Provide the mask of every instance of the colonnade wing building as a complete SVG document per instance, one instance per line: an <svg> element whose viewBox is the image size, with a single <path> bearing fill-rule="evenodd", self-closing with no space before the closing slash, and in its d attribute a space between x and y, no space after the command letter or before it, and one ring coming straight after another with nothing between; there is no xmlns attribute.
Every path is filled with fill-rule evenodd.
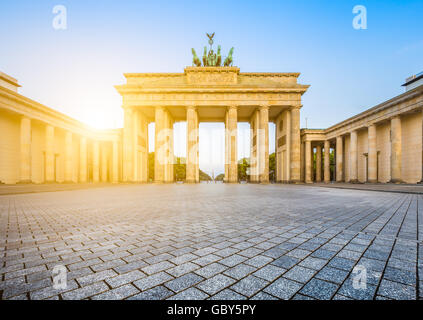
<svg viewBox="0 0 423 320"><path fill-rule="evenodd" d="M299 73L242 73L237 67L186 67L183 73L150 73L125 74L126 84L115 86L123 99L124 125L123 129L95 130L82 123L19 94L17 80L0 72L0 182L8 184L23 183L64 183L131 182L140 183L148 181L148 124L155 121L155 145L154 176L156 182L174 182L173 123L179 121L187 121L186 181L192 183L199 182L199 137L198 130L200 122L225 122L225 182L237 182L237 122L249 122L251 131L250 182L269 183L269 122L276 123L276 181L289 183L321 181L370 182L395 182L416 183L422 180L422 129L423 85L416 76L408 82L405 93L327 129L300 129L301 97L309 87L298 83Z"/></svg>

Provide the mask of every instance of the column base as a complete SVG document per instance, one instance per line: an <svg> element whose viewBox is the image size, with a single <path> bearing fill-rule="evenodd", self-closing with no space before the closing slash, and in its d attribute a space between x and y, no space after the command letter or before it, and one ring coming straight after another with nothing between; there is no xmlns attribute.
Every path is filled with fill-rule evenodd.
<svg viewBox="0 0 423 320"><path fill-rule="evenodd" d="M18 184L32 184L32 180L28 179L26 180L21 180L16 183Z"/></svg>
<svg viewBox="0 0 423 320"><path fill-rule="evenodd" d="M357 180L359 179L353 179L348 182L352 184L356 184L361 183Z"/></svg>
<svg viewBox="0 0 423 320"><path fill-rule="evenodd" d="M367 183L374 183L372 184L378 183L378 180L376 179L369 179L368 178Z"/></svg>
<svg viewBox="0 0 423 320"><path fill-rule="evenodd" d="M300 180L290 180L289 179L288 184L303 184L304 182Z"/></svg>
<svg viewBox="0 0 423 320"><path fill-rule="evenodd" d="M395 184L399 184L403 183L403 181L399 179L392 179L388 182L391 183ZM422 184L423 182L423 181L419 181L421 182L418 182L418 184Z"/></svg>
<svg viewBox="0 0 423 320"><path fill-rule="evenodd" d="M185 182L183 183L190 184L196 184L197 183L196 180L185 180Z"/></svg>

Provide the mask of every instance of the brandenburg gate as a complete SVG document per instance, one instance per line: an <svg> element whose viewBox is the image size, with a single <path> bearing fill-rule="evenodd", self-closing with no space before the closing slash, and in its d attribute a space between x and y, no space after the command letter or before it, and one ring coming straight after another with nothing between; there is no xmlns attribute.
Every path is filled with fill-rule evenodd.
<svg viewBox="0 0 423 320"><path fill-rule="evenodd" d="M199 122L225 122L225 182L238 183L237 162L237 122L249 122L251 134L250 181L257 183L269 183L269 132L268 125L270 121L276 123L276 162L277 180L283 182L300 182L300 118L301 98L309 86L296 83L300 73L241 73L239 68L228 65L228 57L223 66L213 65L213 59L203 56L203 67L193 49L194 59L194 66L185 68L184 73L126 73L127 84L115 86L123 98L124 119L123 140L123 182L148 182L148 124L155 121L155 146L154 181L160 183L169 183L174 181L173 168L174 161L173 146L173 123L180 121L187 121L186 183L199 183ZM213 51L208 55L213 57Z"/></svg>

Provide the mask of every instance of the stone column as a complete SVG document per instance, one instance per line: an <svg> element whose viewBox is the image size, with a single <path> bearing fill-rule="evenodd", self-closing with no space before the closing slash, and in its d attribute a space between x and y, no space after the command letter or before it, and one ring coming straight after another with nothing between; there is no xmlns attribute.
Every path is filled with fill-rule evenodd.
<svg viewBox="0 0 423 320"><path fill-rule="evenodd" d="M358 144L357 131L355 130L350 133L350 183L357 183L358 181Z"/></svg>
<svg viewBox="0 0 423 320"><path fill-rule="evenodd" d="M398 183L402 182L401 172L402 160L401 162L402 154L402 135L401 120L400 116L396 116L391 119L391 183Z"/></svg>
<svg viewBox="0 0 423 320"><path fill-rule="evenodd" d="M136 182L134 183L140 182L139 167L139 155L138 140L140 121L139 116L139 112L135 110L133 111L132 122L132 137L133 135L132 144L132 148L133 152L132 157L132 182Z"/></svg>
<svg viewBox="0 0 423 320"><path fill-rule="evenodd" d="M336 139L336 182L342 182L343 180L343 138L342 136L338 136Z"/></svg>
<svg viewBox="0 0 423 320"><path fill-rule="evenodd" d="M80 142L80 167L79 165L80 171L80 179L79 179L81 183L86 183L87 181L87 141L86 137L81 137Z"/></svg>
<svg viewBox="0 0 423 320"><path fill-rule="evenodd" d="M159 106L155 108L155 166L155 170L154 179L155 183L164 183L164 163L165 165L164 153L165 123L164 115L165 111L164 107Z"/></svg>
<svg viewBox="0 0 423 320"><path fill-rule="evenodd" d="M198 150L198 132L197 109L193 106L187 106L187 148L186 171L186 183L197 183L197 178Z"/></svg>
<svg viewBox="0 0 423 320"><path fill-rule="evenodd" d="M94 183L98 183L100 180L100 157L100 150L99 143L98 141L94 141L93 144L93 181Z"/></svg>
<svg viewBox="0 0 423 320"><path fill-rule="evenodd" d="M300 180L303 182L305 182L305 144L303 141L300 145L300 157L301 161L300 170Z"/></svg>
<svg viewBox="0 0 423 320"><path fill-rule="evenodd" d="M319 143L316 147L316 178L316 182L321 182L322 180L322 148L320 144Z"/></svg>
<svg viewBox="0 0 423 320"><path fill-rule="evenodd" d="M327 139L324 143L324 181L325 183L329 183L330 181L330 143Z"/></svg>
<svg viewBox="0 0 423 320"><path fill-rule="evenodd" d="M54 183L55 181L55 165L54 144L54 127L50 125L46 125L46 143L45 164L45 182L48 183Z"/></svg>
<svg viewBox="0 0 423 320"><path fill-rule="evenodd" d="M71 132L67 131L65 135L65 183L69 183L74 182L73 175L73 136Z"/></svg>
<svg viewBox="0 0 423 320"><path fill-rule="evenodd" d="M286 173L286 181L283 182L286 183L291 181L291 169L290 171L291 165L291 111L287 109L286 114L286 157L285 161L286 161L284 169L283 169ZM300 157L301 155L301 139L300 142L300 148L299 146L300 153ZM281 179L283 179L283 171L281 174ZM300 159L300 171L301 169L301 157ZM301 172L299 176L299 177L301 181Z"/></svg>
<svg viewBox="0 0 423 320"><path fill-rule="evenodd" d="M132 161L133 157L133 133L132 126L133 128L132 111L130 108L124 108L124 119L123 142L123 181L128 182L132 181L133 177Z"/></svg>
<svg viewBox="0 0 423 320"><path fill-rule="evenodd" d="M238 183L238 176L237 145L237 106L230 106L227 111L228 115L228 123L229 145L229 176L228 183Z"/></svg>
<svg viewBox="0 0 423 320"><path fill-rule="evenodd" d="M373 124L368 127L368 182L372 183L376 183L378 179L377 174L377 149L376 130L376 126Z"/></svg>
<svg viewBox="0 0 423 320"><path fill-rule="evenodd" d="M259 110L260 115L259 126L259 151L258 155L259 161L259 167L260 183L265 183L263 184L269 183L269 132L268 128L269 114L269 105L262 105Z"/></svg>
<svg viewBox="0 0 423 320"><path fill-rule="evenodd" d="M32 170L31 153L31 121L29 118L23 117L20 124L20 179L19 183L31 183L32 179L31 168Z"/></svg>
<svg viewBox="0 0 423 320"><path fill-rule="evenodd" d="M118 183L119 181L119 148L118 141L113 141L113 146L112 173L112 183Z"/></svg>
<svg viewBox="0 0 423 320"><path fill-rule="evenodd" d="M291 109L291 139L290 150L291 148L290 157L290 164L291 162L290 169L291 167L290 179L292 183L296 183L300 182L300 170L301 166L300 157L300 146L301 142L300 133L300 106Z"/></svg>
<svg viewBox="0 0 423 320"><path fill-rule="evenodd" d="M311 141L305 141L305 182L308 183L312 183L312 154Z"/></svg>
<svg viewBox="0 0 423 320"><path fill-rule="evenodd" d="M258 171L258 142L259 136L258 132L259 112L255 110L250 120L250 141L251 139L250 145L251 149L250 162L250 182L255 183L259 182Z"/></svg>
<svg viewBox="0 0 423 320"><path fill-rule="evenodd" d="M104 143L101 146L101 182L108 182L108 156L107 147L106 143L102 142Z"/></svg>
<svg viewBox="0 0 423 320"><path fill-rule="evenodd" d="M228 113L226 110L225 115L225 165L225 171L224 182L227 183L228 183L229 179L229 174L230 154L229 150L230 140L228 116Z"/></svg>
<svg viewBox="0 0 423 320"><path fill-rule="evenodd" d="M165 174L164 179L166 183L170 183L174 181L173 167L174 161L173 138L173 119L169 111L165 111L165 133L166 131L164 144L165 160Z"/></svg>

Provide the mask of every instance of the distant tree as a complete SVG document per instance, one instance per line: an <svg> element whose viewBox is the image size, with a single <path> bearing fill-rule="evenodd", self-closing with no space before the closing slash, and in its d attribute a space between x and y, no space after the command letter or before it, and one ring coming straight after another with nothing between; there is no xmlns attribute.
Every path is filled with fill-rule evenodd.
<svg viewBox="0 0 423 320"><path fill-rule="evenodd" d="M154 152L150 152L148 155L148 178L149 182L153 182L154 180Z"/></svg>
<svg viewBox="0 0 423 320"><path fill-rule="evenodd" d="M276 181L276 160L275 153L273 153L269 155L269 180L272 181Z"/></svg>
<svg viewBox="0 0 423 320"><path fill-rule="evenodd" d="M223 181L225 176L223 173L221 174L220 174L215 177L215 181Z"/></svg>
<svg viewBox="0 0 423 320"><path fill-rule="evenodd" d="M249 158L243 158L238 161L238 181L247 181L248 179L248 168L250 167L249 162Z"/></svg>
<svg viewBox="0 0 423 320"><path fill-rule="evenodd" d="M186 162L185 158L180 157L176 157L175 159L174 170L174 177L175 181L184 181L186 178Z"/></svg>
<svg viewBox="0 0 423 320"><path fill-rule="evenodd" d="M206 173L201 170L200 171L199 173L200 181L212 181L212 178Z"/></svg>

